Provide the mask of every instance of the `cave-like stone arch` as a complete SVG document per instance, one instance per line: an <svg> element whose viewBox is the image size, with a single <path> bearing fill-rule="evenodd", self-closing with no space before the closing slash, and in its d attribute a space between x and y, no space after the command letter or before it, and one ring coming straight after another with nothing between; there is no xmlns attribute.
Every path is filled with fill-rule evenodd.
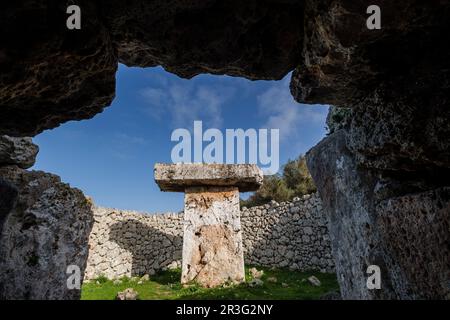
<svg viewBox="0 0 450 320"><path fill-rule="evenodd" d="M119 62L132 66L146 67L159 65L186 79L201 73L225 74L253 79L279 79L292 70L291 91L297 102L324 103L340 107L330 113L329 124L333 132L308 154L308 163L331 221L331 232L339 280L344 298L441 298L449 295L448 281L450 273L449 230L450 113L448 94L450 82L450 51L445 36L450 32L450 2L434 0L377 1L382 11L382 29L369 31L366 26L366 10L372 1L333 0L255 0L131 1L81 0L76 2L82 9L82 30L67 30L66 25L66 8L72 1L37 0L6 3L0 15L0 135L31 136L69 120L87 119L102 111L114 99L115 73ZM376 263L382 268L384 288L371 292L365 286L365 266ZM419 267L428 272L417 272Z"/></svg>

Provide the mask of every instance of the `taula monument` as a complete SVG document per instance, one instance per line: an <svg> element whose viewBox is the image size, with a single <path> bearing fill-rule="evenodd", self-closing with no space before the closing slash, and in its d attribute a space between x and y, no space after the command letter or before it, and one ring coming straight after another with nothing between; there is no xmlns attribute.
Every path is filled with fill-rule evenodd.
<svg viewBox="0 0 450 320"><path fill-rule="evenodd" d="M154 172L155 181L162 191L184 192L184 230L182 256L182 283L195 282L205 287L214 287L227 282L239 283L245 280L241 224L240 225L239 192L255 191L259 188L263 180L263 173L256 165L244 164L209 164L195 163L193 164L156 164Z"/></svg>

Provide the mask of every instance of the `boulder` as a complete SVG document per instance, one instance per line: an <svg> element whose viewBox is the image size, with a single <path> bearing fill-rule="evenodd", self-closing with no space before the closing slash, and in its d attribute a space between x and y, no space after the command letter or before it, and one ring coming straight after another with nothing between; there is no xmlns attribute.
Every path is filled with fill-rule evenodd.
<svg viewBox="0 0 450 320"><path fill-rule="evenodd" d="M0 231L0 235L3 225L4 221L14 206L18 195L18 191L16 187L12 184L0 178Z"/></svg>
<svg viewBox="0 0 450 320"><path fill-rule="evenodd" d="M446 120L450 119L449 96L446 88L440 88L441 84L436 84L431 97L428 93L430 89L419 87L415 84L411 84L404 88L396 88L392 85L381 84L373 92L369 93L347 113L345 123L347 146L350 152L354 155L358 165L365 168L401 173L405 179L413 180L426 179L424 183L445 184L449 177L450 159L450 126ZM438 79L429 79L433 83ZM430 189L426 185L423 189Z"/></svg>
<svg viewBox="0 0 450 320"><path fill-rule="evenodd" d="M7 188L0 187L0 199L10 198L16 196L15 205L1 206L8 211L1 234L0 245L0 299L80 299L80 290L68 288L67 284L68 278L72 274L67 274L68 266L77 266L80 271L80 283L83 279L88 253L88 238L94 221L90 203L86 199L80 190L72 188L61 182L58 176L36 171L30 172L14 166L0 167L0 179L7 182ZM11 191L13 185L16 191Z"/></svg>
<svg viewBox="0 0 450 320"><path fill-rule="evenodd" d="M431 183L420 175L411 176L411 180L406 179L408 172L402 176L393 172L376 169L368 169L358 164L357 158L347 147L347 131L343 129L335 132L323 140L307 154L308 166L316 184L323 203L323 208L328 216L331 241L338 279L343 299L444 299L450 292L445 280L450 278L450 269L447 262L450 261L450 253L447 244L450 240L450 234L447 222L450 215L450 204L449 187L439 187L436 180ZM378 265L381 271L381 282L382 290L370 290L367 286L367 270L370 265Z"/></svg>
<svg viewBox="0 0 450 320"><path fill-rule="evenodd" d="M38 153L39 149L37 145L33 144L32 139L28 137L20 138L12 137L5 135L0 136L0 166L12 165L16 165L21 168L25 169L29 168L34 165L37 153Z"/></svg>

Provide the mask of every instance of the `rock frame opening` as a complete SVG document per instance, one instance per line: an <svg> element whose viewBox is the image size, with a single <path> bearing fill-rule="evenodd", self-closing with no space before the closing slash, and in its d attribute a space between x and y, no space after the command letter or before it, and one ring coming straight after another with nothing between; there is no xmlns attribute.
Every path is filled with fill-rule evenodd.
<svg viewBox="0 0 450 320"><path fill-rule="evenodd" d="M279 79L292 70L291 92L298 102L329 104L339 108L332 110L329 117L330 135L308 153L308 164L331 222L331 238L341 292L344 298L369 299L391 298L404 299L449 298L450 261L448 220L450 210L448 190L450 178L450 113L448 94L450 74L450 51L442 36L450 32L450 5L448 1L429 1L419 5L413 0L399 2L379 1L383 16L382 29L369 31L365 26L366 10L371 1L323 0L252 1L176 2L132 0L125 5L122 1L78 1L83 10L83 27L78 33L65 29L65 4L39 1L9 3L0 14L0 108L0 134L18 137L34 136L43 130L53 128L68 120L89 119L110 104L114 96L115 74L119 61L129 66L147 67L161 65L167 70L186 78L205 72L245 77L251 79ZM5 246L5 226L19 209L24 211L17 223L32 227L28 223L53 206L46 199L49 195L36 185L27 183L35 174L20 168L28 165L10 155L12 150L1 147L9 161L1 162L0 189L0 219L3 223L1 246ZM370 291L363 285L366 277L363 267L374 263L380 265L386 287L382 290ZM71 218L78 221L89 209L81 198L75 200L77 191L72 190L54 195L76 207L86 209ZM34 287L39 282L27 277L35 271L26 268L27 261L18 259L16 271ZM46 298L78 298L52 286ZM8 276L1 279L2 297L10 297ZM15 297L38 298L42 296L29 292L14 293ZM70 252L82 251L88 240ZM57 206L54 213L61 214L65 210ZM41 203L39 211L34 210L33 203ZM79 256L81 266L87 257ZM63 232L56 225L53 233ZM433 248L431 255L424 243ZM51 262L58 254L47 257ZM427 272L416 272L426 266ZM28 263L36 265L37 258Z"/></svg>

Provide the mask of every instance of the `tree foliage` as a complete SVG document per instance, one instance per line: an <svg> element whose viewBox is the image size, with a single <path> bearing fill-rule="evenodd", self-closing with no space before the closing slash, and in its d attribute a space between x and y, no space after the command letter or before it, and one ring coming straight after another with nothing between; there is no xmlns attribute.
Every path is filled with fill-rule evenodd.
<svg viewBox="0 0 450 320"><path fill-rule="evenodd" d="M293 191L293 197L297 197L317 191L315 185L307 167L306 161L305 157L301 156L294 160L289 160L283 168L283 173L282 178L285 182L287 187Z"/></svg>
<svg viewBox="0 0 450 320"><path fill-rule="evenodd" d="M297 197L317 191L306 165L306 160L304 156L300 156L294 160L290 160L283 166L282 173L270 176L265 176L262 187L250 196L247 200L241 200L241 207L244 206L249 207L261 205L268 203L272 200L274 200L278 202L289 201L296 197Z"/></svg>

